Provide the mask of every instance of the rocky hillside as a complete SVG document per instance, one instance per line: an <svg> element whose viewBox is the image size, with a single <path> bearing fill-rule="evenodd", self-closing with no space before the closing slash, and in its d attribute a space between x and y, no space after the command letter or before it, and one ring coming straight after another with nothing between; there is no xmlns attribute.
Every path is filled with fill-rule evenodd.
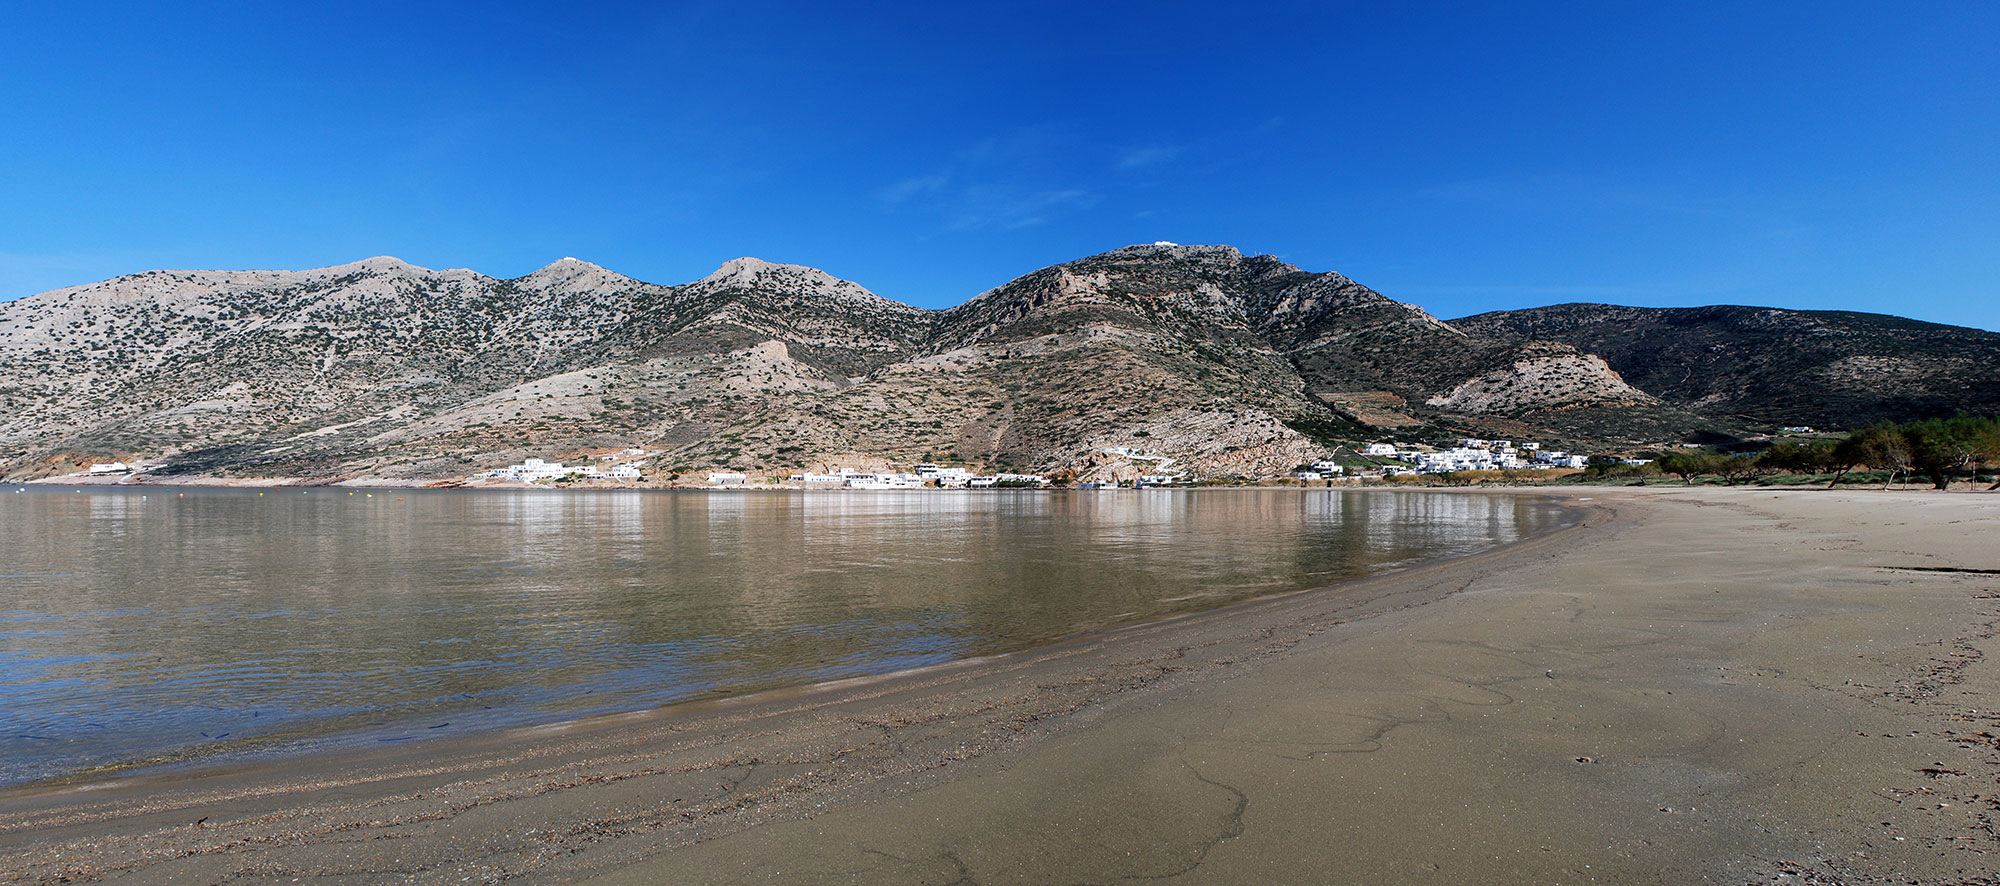
<svg viewBox="0 0 2000 886"><path fill-rule="evenodd" d="M1993 383L2000 366L2000 334L1876 314L1731 306L1662 309L1586 304L1568 304L1534 309L1488 313L1452 322L1469 333L1497 338L1555 340L1598 355L1629 382L1677 406L1712 416L1735 416L1751 422L1850 429L1884 419L1905 420L1967 411L2000 415L2000 387Z"/></svg>
<svg viewBox="0 0 2000 886"><path fill-rule="evenodd" d="M933 316L929 331L911 354L836 392L785 402L677 455L686 463L788 466L875 455L904 463L934 458L1091 476L1133 467L1101 452L1108 447L1134 447L1175 457L1209 475L1269 476L1326 455L1341 440L1373 439L1393 429L1520 429L1525 421L1591 409L1668 413L1653 398L1626 385L1594 358L1563 345L1487 342L1464 335L1413 306L1397 303L1336 274L1307 273L1269 256L1245 256L1231 247L1155 245L1130 247L1037 271ZM1381 400L1365 414L1342 407L1349 396ZM1458 390L1473 379L1487 382L1477 395Z"/></svg>
<svg viewBox="0 0 2000 886"><path fill-rule="evenodd" d="M1327 454L1338 441L1476 433L1581 445L1624 445L1681 438L1735 421L1702 414L1731 401L1642 359L1613 339L1601 347L1578 336L1585 323L1511 321L1494 314L1451 325L1334 273L1314 273L1227 247L1159 244L1126 248L1034 272L943 312L911 308L810 268L736 258L699 282L647 284L571 258L509 281L464 270L427 270L387 257L310 271L153 271L0 304L0 473L12 480L65 474L93 461L125 458L167 477L429 480L458 477L532 456L563 457L625 445L658 450L656 468L695 470L727 467L759 472L945 458L983 467L1103 475L1140 469L1102 449L1127 446L1175 458L1206 476L1268 476ZM1835 360L1819 384L1833 385L1875 363Z"/></svg>
<svg viewBox="0 0 2000 886"><path fill-rule="evenodd" d="M0 304L0 460L10 475L63 471L73 456L128 456L165 463L163 473L426 478L471 473L496 458L644 439L668 443L700 440L784 397L845 387L851 377L909 353L928 328L928 315L810 269L739 258L704 280L678 287L651 286L569 258L516 280L498 280L464 270L431 271L386 257L305 272L150 272Z"/></svg>

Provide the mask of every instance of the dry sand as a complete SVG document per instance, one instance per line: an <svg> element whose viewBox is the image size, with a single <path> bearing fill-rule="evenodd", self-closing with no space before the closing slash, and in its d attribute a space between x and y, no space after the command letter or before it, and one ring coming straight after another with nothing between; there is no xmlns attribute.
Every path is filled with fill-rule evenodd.
<svg viewBox="0 0 2000 886"><path fill-rule="evenodd" d="M0 879L147 882L477 882L505 879L607 883L1100 883L1170 879L1207 883L1979 883L2000 880L2000 598L2000 495L1694 489L1579 491L1585 526L1492 552L1360 582L1097 635L1039 650L884 679L359 755L0 793Z"/></svg>

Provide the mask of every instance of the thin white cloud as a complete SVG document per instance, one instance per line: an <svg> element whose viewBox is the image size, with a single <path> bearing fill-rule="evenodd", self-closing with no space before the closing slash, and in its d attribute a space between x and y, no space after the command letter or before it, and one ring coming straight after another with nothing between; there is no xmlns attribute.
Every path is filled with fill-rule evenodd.
<svg viewBox="0 0 2000 886"><path fill-rule="evenodd" d="M943 172L914 176L895 183L877 192L878 199L893 208L903 205L917 198L935 195L946 187L950 180L949 175Z"/></svg>
<svg viewBox="0 0 2000 886"><path fill-rule="evenodd" d="M1075 153L1074 145L1060 132L1047 127L1031 127L1013 133L982 139L960 150L939 168L913 174L880 188L874 195L887 211L913 211L934 214L946 230L960 231L1020 229L1044 224L1061 215L1089 209L1101 200L1098 192L1073 185L1059 163L1050 161Z"/></svg>
<svg viewBox="0 0 2000 886"><path fill-rule="evenodd" d="M1022 192L1007 186L979 185L966 188L958 195L958 202L950 215L949 228L956 230L1002 229L1013 230L1044 224L1052 217L1066 212L1086 210L1095 205L1100 197L1084 189L1069 189Z"/></svg>
<svg viewBox="0 0 2000 886"><path fill-rule="evenodd" d="M1126 148L1119 151L1114 164L1117 169L1128 171L1149 168L1171 161L1183 153L1183 148L1176 145L1160 145L1156 144Z"/></svg>

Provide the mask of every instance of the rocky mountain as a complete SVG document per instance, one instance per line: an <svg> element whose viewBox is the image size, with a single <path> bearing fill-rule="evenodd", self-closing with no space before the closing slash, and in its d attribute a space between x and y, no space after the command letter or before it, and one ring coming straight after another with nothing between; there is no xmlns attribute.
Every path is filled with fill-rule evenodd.
<svg viewBox="0 0 2000 886"><path fill-rule="evenodd" d="M15 479L66 474L94 460L133 459L168 477L428 480L458 477L532 456L562 457L625 445L657 450L656 468L761 471L943 459L992 468L1101 474L1139 470L1103 449L1125 446L1175 458L1204 475L1268 476L1327 454L1338 441L1472 434L1537 438L1572 445L1633 445L1728 426L1702 411L1716 402L1665 384L1653 363L1621 363L1629 352L1571 340L1580 323L1529 329L1492 315L1451 324L1345 279L1223 246L1138 245L1033 272L945 311L917 310L811 268L736 258L701 280L676 286L646 283L570 258L509 281L461 269L427 270L387 257L308 271L152 271L0 304L0 475Z"/></svg>
<svg viewBox="0 0 2000 886"><path fill-rule="evenodd" d="M0 454L10 474L60 469L73 452L165 460L167 473L258 473L318 477L429 477L468 473L487 460L545 448L620 444L636 435L656 441L694 441L751 413L767 399L846 386L851 375L910 352L928 325L928 315L810 269L739 259L701 281L674 288L645 284L569 258L516 280L498 280L464 270L431 271L385 257L305 272L150 272L0 304Z"/></svg>
<svg viewBox="0 0 2000 886"><path fill-rule="evenodd" d="M1626 380L1676 406L1710 416L1733 417L1756 423L1850 429L1884 419L1900 421L1964 411L2000 415L2000 333L1867 313L1724 306L1689 308L1640 308L1590 304L1567 304L1534 309L1488 313L1451 322L1471 334L1506 339L1559 341L1600 356Z"/></svg>

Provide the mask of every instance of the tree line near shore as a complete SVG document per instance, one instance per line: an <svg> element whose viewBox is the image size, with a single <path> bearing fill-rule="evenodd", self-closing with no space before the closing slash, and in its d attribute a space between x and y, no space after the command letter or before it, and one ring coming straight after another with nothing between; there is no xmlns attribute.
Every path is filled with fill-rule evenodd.
<svg viewBox="0 0 2000 886"><path fill-rule="evenodd" d="M1662 456L1652 465L1691 484L1697 477L1715 476L1731 483L1746 482L1762 476L1778 474L1819 476L1830 474L1829 489L1860 468L1882 473L1885 486L1899 477L1923 476L1937 489L1947 489L1954 481L1993 482L1986 489L2000 491L2000 480L1986 475L1986 469L2000 465L2000 419L1962 414L1951 418L1935 418L1903 423L1885 422L1858 430L1838 439L1779 442L1755 454L1732 454L1709 452L1675 452Z"/></svg>

